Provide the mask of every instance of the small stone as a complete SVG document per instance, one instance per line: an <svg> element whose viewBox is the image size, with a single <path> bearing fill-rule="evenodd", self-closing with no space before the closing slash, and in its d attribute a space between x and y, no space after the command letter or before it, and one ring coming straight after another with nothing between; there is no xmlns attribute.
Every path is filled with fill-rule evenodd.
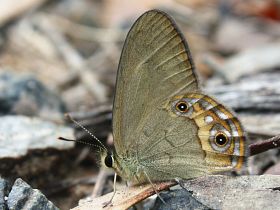
<svg viewBox="0 0 280 210"><path fill-rule="evenodd" d="M24 209L33 210L39 210L37 209L44 210L59 210L56 206L43 195L40 191L36 189L32 189L29 185L19 178L15 182L10 193L9 194L7 204L8 204L8 208L12 210L20 210Z"/></svg>
<svg viewBox="0 0 280 210"><path fill-rule="evenodd" d="M8 184L6 180L1 178L0 176L0 210L5 210L6 208L6 197L8 194Z"/></svg>
<svg viewBox="0 0 280 210"><path fill-rule="evenodd" d="M72 139L74 138L74 132L72 129L65 126L55 124L51 122L42 120L38 118L31 118L23 116L4 116L0 118L0 163L2 158L18 158L27 154L29 150L40 149L52 148L59 149L69 149L73 147L75 143L71 142L59 141L57 138L61 136Z"/></svg>
<svg viewBox="0 0 280 210"><path fill-rule="evenodd" d="M154 207L151 209L156 210L169 210L186 209L190 209L203 210L210 209L206 206L205 206L192 197L191 193L185 190L181 190L177 189L169 192L160 193L161 198L166 202L164 203L158 198L157 197Z"/></svg>
<svg viewBox="0 0 280 210"><path fill-rule="evenodd" d="M197 201L206 206L210 209L252 209L256 210L269 209L279 209L280 194L278 189L280 181L280 176L274 175L264 175L258 176L254 175L233 177L232 176L212 175L190 180L183 181L182 187L183 185L184 189L194 193L191 194ZM254 202L247 202L252 201Z"/></svg>
<svg viewBox="0 0 280 210"><path fill-rule="evenodd" d="M20 115L37 116L57 118L62 118L65 111L65 106L61 99L54 93L48 89L39 81L33 77L28 75L24 76L19 76L11 73L3 72L0 75L0 115L16 114Z"/></svg>

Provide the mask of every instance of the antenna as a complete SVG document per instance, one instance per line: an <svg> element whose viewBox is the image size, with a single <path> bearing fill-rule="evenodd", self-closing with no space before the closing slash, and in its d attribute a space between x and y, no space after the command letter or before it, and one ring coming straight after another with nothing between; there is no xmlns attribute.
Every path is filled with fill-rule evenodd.
<svg viewBox="0 0 280 210"><path fill-rule="evenodd" d="M104 150L104 148L98 145L93 144L86 142L85 142L78 140L73 139L69 139L62 137L58 137L59 140L68 141L81 143L87 145L98 148L102 150Z"/></svg>
<svg viewBox="0 0 280 210"><path fill-rule="evenodd" d="M100 140L87 129L82 125L71 117L67 112L65 115L66 119L67 118L74 123L79 127L83 129L86 132L92 137L93 137L93 139L97 141L101 146L100 146L93 144L85 142L78 140L67 139L63 137L60 137L57 139L62 140L69 141L73 141L81 143L92 146L105 150L107 152L108 152L107 148L104 145Z"/></svg>

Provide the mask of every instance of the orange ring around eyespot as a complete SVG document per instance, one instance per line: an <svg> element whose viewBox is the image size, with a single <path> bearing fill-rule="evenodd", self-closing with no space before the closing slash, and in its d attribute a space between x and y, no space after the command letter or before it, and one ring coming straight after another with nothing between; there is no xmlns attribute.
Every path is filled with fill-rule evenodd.
<svg viewBox="0 0 280 210"><path fill-rule="evenodd" d="M176 106L176 110L182 113L184 113L188 112L189 108L188 104L186 103L188 102L183 101L179 101L178 103L177 101L175 108ZM180 105L185 105L186 106L184 110L181 110Z"/></svg>
<svg viewBox="0 0 280 210"><path fill-rule="evenodd" d="M222 147L226 145L227 144L229 140L227 135L226 134L222 132L218 132L215 136L215 137L214 141L215 143L218 147ZM216 139L218 135L223 135L221 136L225 137L226 140L225 143L221 144L218 144L216 140Z"/></svg>

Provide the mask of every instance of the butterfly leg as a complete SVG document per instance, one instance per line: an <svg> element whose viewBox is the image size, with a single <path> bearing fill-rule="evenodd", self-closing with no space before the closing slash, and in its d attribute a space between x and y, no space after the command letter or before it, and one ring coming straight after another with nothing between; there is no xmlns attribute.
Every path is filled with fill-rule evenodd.
<svg viewBox="0 0 280 210"><path fill-rule="evenodd" d="M163 203L167 205L167 204L159 194L159 193L156 188L154 184L152 182L145 170L143 168L143 171L146 177L150 183L152 185L153 189L159 198Z"/></svg>
<svg viewBox="0 0 280 210"><path fill-rule="evenodd" d="M116 193L116 185L117 173L115 173L114 176L113 192L113 194L111 198L107 203L106 201L103 205L103 208L109 205L109 204L112 205L112 201Z"/></svg>
<svg viewBox="0 0 280 210"><path fill-rule="evenodd" d="M180 178L176 178L174 179L177 184L182 188L185 189L183 186L181 181L183 180Z"/></svg>

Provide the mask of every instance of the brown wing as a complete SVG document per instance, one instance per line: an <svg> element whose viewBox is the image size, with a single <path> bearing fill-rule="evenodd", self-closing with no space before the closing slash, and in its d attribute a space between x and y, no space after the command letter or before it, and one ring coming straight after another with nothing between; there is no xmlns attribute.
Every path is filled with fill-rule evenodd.
<svg viewBox="0 0 280 210"><path fill-rule="evenodd" d="M144 127L149 124L156 126L159 122L154 120L159 118L160 112L159 111L169 99L175 95L191 92L196 92L199 90L197 78L194 72L194 66L189 52L188 45L170 17L161 11L153 10L145 13L135 22L128 34L122 52L119 65L117 78L113 112L113 131L115 147L118 155L122 156L128 148L130 153L137 147L137 141L141 140L141 136L144 131ZM162 124L161 130L164 130L167 125Z"/></svg>

